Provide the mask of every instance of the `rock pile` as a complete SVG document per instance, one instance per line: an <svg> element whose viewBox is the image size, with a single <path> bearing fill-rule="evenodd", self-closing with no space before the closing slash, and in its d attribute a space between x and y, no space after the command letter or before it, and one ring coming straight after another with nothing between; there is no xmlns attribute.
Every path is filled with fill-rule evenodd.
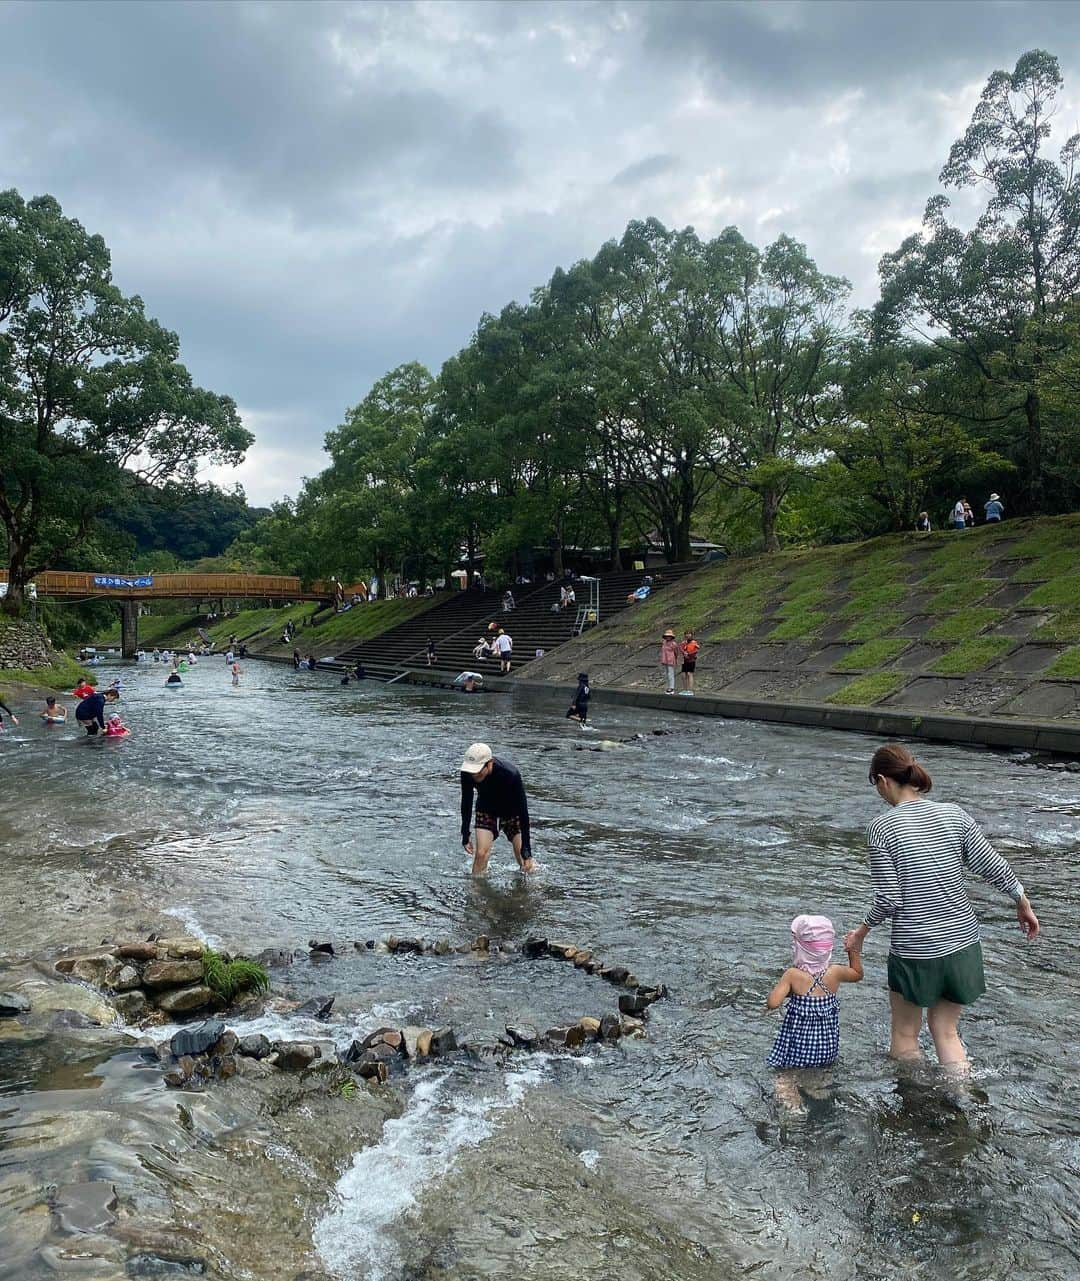
<svg viewBox="0 0 1080 1281"><path fill-rule="evenodd" d="M165 1016L176 1018L208 1010L223 1010L227 1003L205 983L202 959L206 945L196 938L179 937L107 944L96 950L65 956L55 962L55 970L61 975L88 983L104 991L121 1017L130 1022L139 1021L158 1011Z"/></svg>

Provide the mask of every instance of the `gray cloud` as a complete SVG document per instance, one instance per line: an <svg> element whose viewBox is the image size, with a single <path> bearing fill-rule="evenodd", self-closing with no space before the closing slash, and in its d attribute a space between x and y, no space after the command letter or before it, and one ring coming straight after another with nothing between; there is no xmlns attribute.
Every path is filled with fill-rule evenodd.
<svg viewBox="0 0 1080 1281"><path fill-rule="evenodd" d="M760 244L785 231L804 241L824 269L853 279L858 304L873 299L877 259L917 224L941 166L988 74L1037 44L1058 52L1070 85L1061 125L1080 116L1079 6L1036 3L625 3L621 0L415 3L159 2L25 4L0 2L0 182L30 194L48 190L111 246L117 282L181 335L185 360L202 383L233 395L250 416L259 441L241 475L253 496L266 501L320 468L322 437L388 368L414 358L436 367L467 340L481 313L527 297L555 268L592 254L632 219L652 216L710 237L732 222Z"/></svg>

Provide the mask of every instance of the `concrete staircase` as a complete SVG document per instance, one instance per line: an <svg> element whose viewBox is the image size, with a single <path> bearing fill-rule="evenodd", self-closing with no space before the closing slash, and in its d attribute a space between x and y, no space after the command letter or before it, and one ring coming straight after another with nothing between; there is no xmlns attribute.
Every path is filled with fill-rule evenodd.
<svg viewBox="0 0 1080 1281"><path fill-rule="evenodd" d="M534 659L539 651L548 652L574 637L590 598L590 582L574 579L576 603L565 611L553 612L552 606L559 601L561 583L548 583L514 588L516 608L507 614L501 610L502 592L460 591L444 603L377 636L339 652L335 666L352 666L359 660L369 676L389 680L410 669L427 667L426 645L429 636L436 642L436 669L452 678L464 670L496 674L499 670L498 659L477 660L472 653L480 637L496 634L488 626L502 627L513 640L512 671L518 671ZM601 622L627 607L627 596L642 583L642 571L600 575L598 585ZM698 561L653 569L653 592L661 591L700 566Z"/></svg>

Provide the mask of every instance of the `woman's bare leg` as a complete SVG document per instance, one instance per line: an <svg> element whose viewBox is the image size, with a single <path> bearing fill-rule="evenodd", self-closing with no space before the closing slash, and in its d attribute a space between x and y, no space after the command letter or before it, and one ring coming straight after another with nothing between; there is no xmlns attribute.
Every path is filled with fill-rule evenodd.
<svg viewBox="0 0 1080 1281"><path fill-rule="evenodd" d="M958 1022L964 1010L964 1006L943 999L927 1011L927 1023L934 1041L940 1066L956 1075L966 1075L970 1067L968 1056L958 1032Z"/></svg>
<svg viewBox="0 0 1080 1281"><path fill-rule="evenodd" d="M919 1041L923 1012L921 1008L907 1001L897 992L889 990L891 1013L891 1041L889 1053L891 1057L902 1060L919 1060L924 1057Z"/></svg>

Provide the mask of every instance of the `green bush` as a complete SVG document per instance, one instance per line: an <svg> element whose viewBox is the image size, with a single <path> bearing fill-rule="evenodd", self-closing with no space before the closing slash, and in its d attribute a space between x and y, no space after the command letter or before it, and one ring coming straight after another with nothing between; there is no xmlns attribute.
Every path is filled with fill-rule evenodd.
<svg viewBox="0 0 1080 1281"><path fill-rule="evenodd" d="M942 641L961 641L971 639L1002 618L1003 610L986 607L973 607L967 609L959 610L936 625L928 632L928 639Z"/></svg>
<svg viewBox="0 0 1080 1281"><path fill-rule="evenodd" d="M834 671L856 671L876 667L897 657L910 643L906 638L869 640L834 664Z"/></svg>
<svg viewBox="0 0 1080 1281"><path fill-rule="evenodd" d="M1016 643L1008 638L980 637L965 642L948 651L931 665L930 670L936 673L947 675L960 675L981 670L1012 647Z"/></svg>
<svg viewBox="0 0 1080 1281"><path fill-rule="evenodd" d="M907 678L906 674L894 672L877 672L858 677L840 690L829 696L826 701L830 703L849 705L871 705L893 693L903 685Z"/></svg>
<svg viewBox="0 0 1080 1281"><path fill-rule="evenodd" d="M269 991L270 979L266 969L254 961L240 957L228 961L213 949L205 949L201 957L205 984L226 1001L230 1001L242 991L250 990L259 993Z"/></svg>

